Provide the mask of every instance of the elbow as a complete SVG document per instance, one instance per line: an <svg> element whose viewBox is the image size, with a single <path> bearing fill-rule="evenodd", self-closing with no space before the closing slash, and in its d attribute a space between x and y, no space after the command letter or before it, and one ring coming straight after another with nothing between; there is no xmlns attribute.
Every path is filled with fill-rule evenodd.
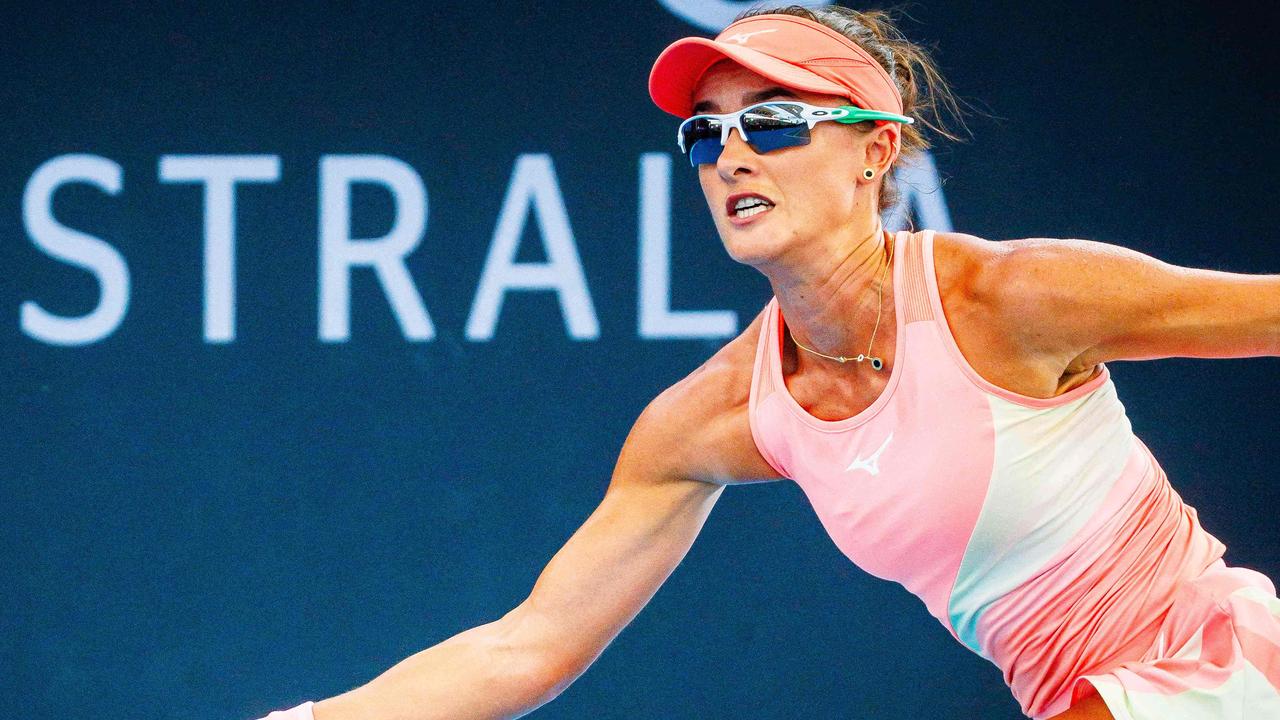
<svg viewBox="0 0 1280 720"><path fill-rule="evenodd" d="M531 710L555 699L586 671L601 652L571 652L569 648L573 645L573 638L552 631L539 616L522 613L518 608L500 621L505 627L492 649L496 662L492 665L507 677L507 681L519 683L522 694L533 702Z"/></svg>
<svg viewBox="0 0 1280 720"><path fill-rule="evenodd" d="M574 661L564 658L545 658L539 667L535 668L530 677L530 681L538 692L538 706L553 700L566 690L573 682L585 672L591 662Z"/></svg>
<svg viewBox="0 0 1280 720"><path fill-rule="evenodd" d="M559 659L547 662L540 677L543 689L548 702L554 700L571 685L584 674L594 660L592 656L590 660L570 659Z"/></svg>
<svg viewBox="0 0 1280 720"><path fill-rule="evenodd" d="M534 709L554 700L562 693L587 670L594 658L585 659L572 657L563 653L547 652L526 653L517 666L511 668L512 678L518 678L526 697L531 698Z"/></svg>
<svg viewBox="0 0 1280 720"><path fill-rule="evenodd" d="M528 624L522 624L518 618L510 614L499 622L505 626L490 646L491 667L496 683L516 687L516 693L524 699L525 712L529 712L553 700L566 690L590 665L591 660L574 659L555 647L556 643L534 641Z"/></svg>

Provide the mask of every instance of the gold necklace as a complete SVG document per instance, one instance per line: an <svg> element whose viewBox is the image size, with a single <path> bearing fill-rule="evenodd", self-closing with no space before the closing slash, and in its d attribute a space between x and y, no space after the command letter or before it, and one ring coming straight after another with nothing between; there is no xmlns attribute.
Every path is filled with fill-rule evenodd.
<svg viewBox="0 0 1280 720"><path fill-rule="evenodd" d="M881 358L870 354L881 319L883 300L883 282L884 276L887 272L890 262L887 261L885 266L882 270L879 278L877 319L871 335L866 353L859 354L851 357L845 356L830 356L809 348L800 343L792 333L791 337L794 343L801 349L818 356L844 364L851 361L857 362L870 361L873 369L879 372L883 367L883 362ZM886 248L887 255L891 256Z"/></svg>

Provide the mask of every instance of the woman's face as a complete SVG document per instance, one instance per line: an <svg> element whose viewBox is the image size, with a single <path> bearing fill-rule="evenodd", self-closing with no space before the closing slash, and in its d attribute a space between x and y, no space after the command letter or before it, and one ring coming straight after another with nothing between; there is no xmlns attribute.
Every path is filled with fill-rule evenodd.
<svg viewBox="0 0 1280 720"><path fill-rule="evenodd" d="M728 253L737 261L757 267L781 261L790 256L819 252L851 239L857 241L878 210L876 193L884 161L893 148L882 129L868 133L840 123L822 122L813 126L810 144L758 154L734 131L716 163L699 165L699 180L713 218ZM710 68L694 91L695 113L729 113L769 99L793 99L819 106L834 107L848 103L842 98L788 89L727 60ZM772 205L764 211L741 219L732 207L743 194L756 194ZM866 166L877 171L871 182L862 177Z"/></svg>

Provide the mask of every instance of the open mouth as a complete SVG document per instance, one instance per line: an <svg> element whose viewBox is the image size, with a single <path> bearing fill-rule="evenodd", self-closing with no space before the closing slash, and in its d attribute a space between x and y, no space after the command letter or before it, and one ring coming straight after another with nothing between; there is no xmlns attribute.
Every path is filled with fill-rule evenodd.
<svg viewBox="0 0 1280 720"><path fill-rule="evenodd" d="M746 219L765 212L774 207L774 203L762 196L755 194L743 194L730 197L726 203L726 208L730 216L739 219Z"/></svg>

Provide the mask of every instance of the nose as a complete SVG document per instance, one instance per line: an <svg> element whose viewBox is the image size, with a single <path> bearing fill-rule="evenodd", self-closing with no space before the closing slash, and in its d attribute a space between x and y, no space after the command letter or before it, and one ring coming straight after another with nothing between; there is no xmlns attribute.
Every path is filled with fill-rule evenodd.
<svg viewBox="0 0 1280 720"><path fill-rule="evenodd" d="M727 180L731 180L736 176L742 174L750 174L755 172L758 155L742 137L740 132L736 127L729 130L729 136L716 162L717 173Z"/></svg>

